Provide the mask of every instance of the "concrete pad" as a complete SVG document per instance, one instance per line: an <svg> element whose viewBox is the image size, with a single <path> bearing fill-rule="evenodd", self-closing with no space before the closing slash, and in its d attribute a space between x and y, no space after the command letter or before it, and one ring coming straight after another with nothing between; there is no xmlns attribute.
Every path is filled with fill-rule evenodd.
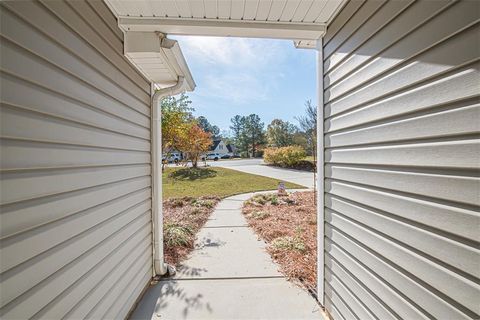
<svg viewBox="0 0 480 320"><path fill-rule="evenodd" d="M243 206L243 201L232 200L229 198L227 198L225 199L216 205L215 210L240 210Z"/></svg>
<svg viewBox="0 0 480 320"><path fill-rule="evenodd" d="M306 291L291 284L278 272L278 268L265 250L265 243L257 238L252 229L246 226L246 220L240 211L243 201L251 197L253 193L228 198L220 202L210 219L197 235L194 250L188 259L181 264L174 279L162 281L156 285L149 288L131 316L132 319L280 319L324 319L323 314L315 301Z"/></svg>
<svg viewBox="0 0 480 320"><path fill-rule="evenodd" d="M233 279L211 280L190 280L162 281L149 289L131 317L131 319L156 319L167 320L190 319L276 319L323 319L320 308L311 296L303 290L289 283L283 278L275 279Z"/></svg>
<svg viewBox="0 0 480 320"><path fill-rule="evenodd" d="M261 277L282 276L278 271L278 267L271 259L265 250L265 243L257 238L257 237L250 228L240 227L229 227L227 228L204 228L198 233L195 249L189 258L180 265L177 269L176 279L181 278L218 278Z"/></svg>
<svg viewBox="0 0 480 320"><path fill-rule="evenodd" d="M248 226L247 221L243 215L240 210L216 210L210 217L207 221L204 227L206 228L217 227Z"/></svg>

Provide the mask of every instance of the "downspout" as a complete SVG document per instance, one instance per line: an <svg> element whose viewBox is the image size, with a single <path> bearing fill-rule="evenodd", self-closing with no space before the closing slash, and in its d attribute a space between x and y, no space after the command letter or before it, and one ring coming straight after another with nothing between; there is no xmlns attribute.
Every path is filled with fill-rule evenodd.
<svg viewBox="0 0 480 320"><path fill-rule="evenodd" d="M325 306L325 289L324 285L325 273L325 224L324 203L325 199L324 180L324 170L325 166L324 157L324 95L323 44L323 38L317 39L317 92L318 96L317 115L317 161L316 165L317 171L317 245L317 290L318 300L322 306Z"/></svg>
<svg viewBox="0 0 480 320"><path fill-rule="evenodd" d="M161 118L161 102L164 97L176 95L182 92L185 81L185 77L179 76L176 84L170 87L164 88L156 91L152 98L152 181L152 205L153 239L154 260L153 264L155 275L162 276L168 273L174 273L174 268L167 265L164 260L163 241L163 219L162 196L162 140L161 129L162 125Z"/></svg>

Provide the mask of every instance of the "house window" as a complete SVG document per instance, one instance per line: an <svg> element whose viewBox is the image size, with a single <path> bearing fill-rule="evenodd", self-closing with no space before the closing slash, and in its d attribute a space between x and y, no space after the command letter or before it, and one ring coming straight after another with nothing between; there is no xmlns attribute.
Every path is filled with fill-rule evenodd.
<svg viewBox="0 0 480 320"><path fill-rule="evenodd" d="M219 145L219 149L222 150L223 150L223 145Z"/></svg>

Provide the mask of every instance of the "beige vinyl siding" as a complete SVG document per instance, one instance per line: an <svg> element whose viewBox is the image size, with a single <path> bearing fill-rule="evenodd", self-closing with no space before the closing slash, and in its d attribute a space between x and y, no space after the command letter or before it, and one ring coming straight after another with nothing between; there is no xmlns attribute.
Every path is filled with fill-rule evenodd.
<svg viewBox="0 0 480 320"><path fill-rule="evenodd" d="M113 15L102 1L8 1L0 4L1 64L1 131L0 278L1 295L0 314L1 319L48 318L124 318L149 282L152 274L151 180L150 153L150 85L123 56L123 36Z"/></svg>
<svg viewBox="0 0 480 320"><path fill-rule="evenodd" d="M324 64L325 227L325 305L334 319L466 319L480 317L480 178L480 77L479 73L480 41L480 3L476 1L367 1L349 1L329 26L323 45Z"/></svg>

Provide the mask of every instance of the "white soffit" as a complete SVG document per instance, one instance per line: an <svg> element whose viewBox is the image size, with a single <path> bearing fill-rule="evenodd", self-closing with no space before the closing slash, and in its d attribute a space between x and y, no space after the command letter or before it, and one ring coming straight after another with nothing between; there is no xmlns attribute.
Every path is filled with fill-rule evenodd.
<svg viewBox="0 0 480 320"><path fill-rule="evenodd" d="M124 54L140 72L151 81L159 88L171 87L176 84L180 76L185 78L184 90L188 91L193 91L195 84L187 64L181 51L177 41L166 38L163 34L154 32L126 32L124 39Z"/></svg>
<svg viewBox="0 0 480 320"><path fill-rule="evenodd" d="M125 31L159 31L166 34L216 36L228 36L304 40L316 40L323 36L326 30L326 25L339 10L346 0L104 0L118 19L120 27Z"/></svg>

